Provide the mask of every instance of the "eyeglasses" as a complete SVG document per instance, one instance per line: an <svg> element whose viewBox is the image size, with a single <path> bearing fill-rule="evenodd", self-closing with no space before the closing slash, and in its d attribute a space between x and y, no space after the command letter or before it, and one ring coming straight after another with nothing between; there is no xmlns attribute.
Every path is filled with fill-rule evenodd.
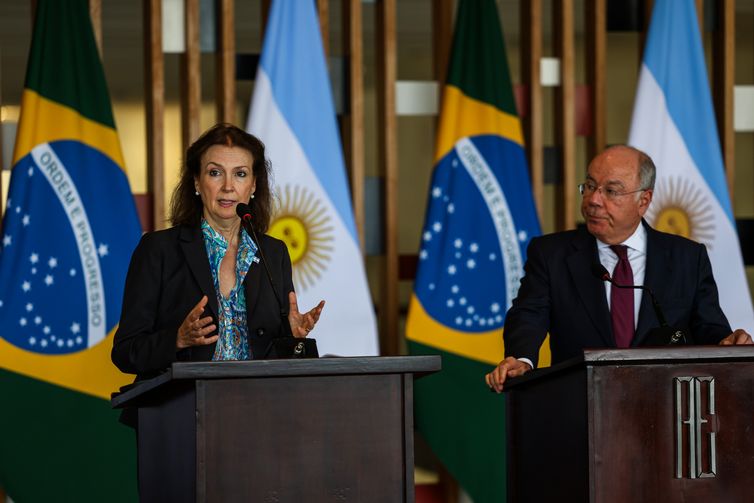
<svg viewBox="0 0 754 503"><path fill-rule="evenodd" d="M639 189L632 191L628 191L622 192L616 189L598 186L591 182L586 182L578 185L578 188L582 196L591 196L598 191L607 199L612 201L618 199L619 197L639 192L645 191L648 189Z"/></svg>

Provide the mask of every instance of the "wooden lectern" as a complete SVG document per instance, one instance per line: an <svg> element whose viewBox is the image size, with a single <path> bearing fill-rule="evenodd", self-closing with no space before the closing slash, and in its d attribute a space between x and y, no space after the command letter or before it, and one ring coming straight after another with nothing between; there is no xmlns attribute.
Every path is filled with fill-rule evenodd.
<svg viewBox="0 0 754 503"><path fill-rule="evenodd" d="M413 378L440 370L440 356L373 357L225 362L176 363L164 374L139 384L113 398L113 407L138 407L138 474L141 501L151 502L189 501L214 502L294 502L343 501L414 502L413 417Z"/></svg>
<svg viewBox="0 0 754 503"><path fill-rule="evenodd" d="M751 479L754 460L754 346L699 347L686 346L660 349L586 350L582 357L553 367L532 372L506 383L508 466L508 503L564 501L605 503L636 502L735 502L752 501Z"/></svg>

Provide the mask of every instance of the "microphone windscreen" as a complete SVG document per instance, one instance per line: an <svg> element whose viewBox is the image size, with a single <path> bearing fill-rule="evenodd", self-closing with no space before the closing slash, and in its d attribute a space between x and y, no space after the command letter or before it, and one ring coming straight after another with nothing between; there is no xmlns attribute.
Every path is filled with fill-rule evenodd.
<svg viewBox="0 0 754 503"><path fill-rule="evenodd" d="M610 275L606 268L599 262L592 263L592 274L597 278L603 281L610 281Z"/></svg>
<svg viewBox="0 0 754 503"><path fill-rule="evenodd" d="M252 218L252 213L251 209L249 205L245 203L238 203L236 207L236 212L239 217L243 220L248 220Z"/></svg>

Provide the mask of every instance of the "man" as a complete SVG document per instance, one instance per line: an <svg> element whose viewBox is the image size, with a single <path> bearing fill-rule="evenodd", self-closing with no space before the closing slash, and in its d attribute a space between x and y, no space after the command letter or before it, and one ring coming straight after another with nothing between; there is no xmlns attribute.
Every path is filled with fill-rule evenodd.
<svg viewBox="0 0 754 503"><path fill-rule="evenodd" d="M740 329L733 332L719 305L717 290L705 246L687 239L653 230L643 219L652 199L656 169L650 157L635 148L620 145L608 148L590 162L585 183L579 186L583 197L581 208L587 229L556 233L532 239L528 249L525 270L518 295L507 315L504 332L506 358L485 378L489 387L501 393L506 378L520 376L536 366L539 348L549 331L553 364L578 356L584 348L634 347L642 344L651 330L659 325L648 295L643 295L641 289L620 289L601 279L594 272L602 264L617 284L646 285L654 292L671 327L686 330L692 344L752 344L751 335Z"/></svg>

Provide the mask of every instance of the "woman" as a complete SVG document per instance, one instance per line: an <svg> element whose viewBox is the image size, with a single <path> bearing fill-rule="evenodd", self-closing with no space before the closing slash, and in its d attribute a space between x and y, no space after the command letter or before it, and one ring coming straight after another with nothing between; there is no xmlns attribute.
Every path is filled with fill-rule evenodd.
<svg viewBox="0 0 754 503"><path fill-rule="evenodd" d="M126 281L120 325L114 337L112 360L122 372L137 374L137 381L151 377L178 361L241 360L266 357L273 337L286 334L285 314L294 337L305 337L319 319L325 301L303 315L299 312L292 283L290 258L284 243L265 234L271 216L271 197L268 176L269 165L264 156L264 146L257 138L230 124L218 124L207 131L188 149L180 180L171 200L171 229L145 234L133 254ZM260 241L256 244L243 228L235 210L238 203L249 203L253 213L252 226ZM259 258L263 253L274 285L273 290Z"/></svg>

